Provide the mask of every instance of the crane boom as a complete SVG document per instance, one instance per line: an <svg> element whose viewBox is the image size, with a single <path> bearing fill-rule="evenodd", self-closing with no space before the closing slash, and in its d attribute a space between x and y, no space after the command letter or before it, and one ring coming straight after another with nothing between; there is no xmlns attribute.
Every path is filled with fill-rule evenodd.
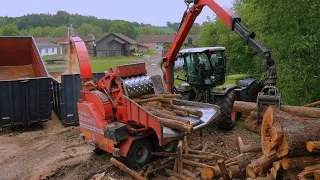
<svg viewBox="0 0 320 180"><path fill-rule="evenodd" d="M194 23L197 17L202 11L205 6L207 6L216 14L218 18L222 20L229 29L236 32L239 36L243 38L246 44L250 46L260 54L263 60L263 64L265 72L264 77L264 82L265 86L276 87L276 68L275 61L272 59L270 50L263 46L260 42L255 39L255 33L246 28L241 22L241 18L236 15L232 10L223 8L213 0L185 0L188 6L186 11L181 22L179 30L174 35L174 39L163 61L165 69L165 78L168 91L173 92L174 77L173 76L174 64L177 55ZM190 3L193 3L193 6L189 8Z"/></svg>

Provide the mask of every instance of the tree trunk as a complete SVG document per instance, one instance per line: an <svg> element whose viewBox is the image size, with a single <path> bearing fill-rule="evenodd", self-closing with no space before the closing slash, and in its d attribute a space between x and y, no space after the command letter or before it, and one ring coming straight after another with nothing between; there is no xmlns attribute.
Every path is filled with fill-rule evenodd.
<svg viewBox="0 0 320 180"><path fill-rule="evenodd" d="M281 163L282 168L285 170L301 170L308 166L317 165L315 164L320 164L320 156L301 156L299 157L294 157L286 158L282 158Z"/></svg>
<svg viewBox="0 0 320 180"><path fill-rule="evenodd" d="M280 109L285 112L298 116L313 118L320 118L320 108L306 107L300 106L296 106L282 105ZM234 101L234 105L233 107L236 112L247 112L256 111L257 109L257 104L252 102L236 101Z"/></svg>
<svg viewBox="0 0 320 180"><path fill-rule="evenodd" d="M264 119L262 125L262 133L261 138L263 150L263 154L269 155L277 153L278 157L290 156L303 155L309 154L305 144L309 141L315 141L320 140L320 122L315 119L305 118L291 115L287 113L270 106L264 115Z"/></svg>
<svg viewBox="0 0 320 180"><path fill-rule="evenodd" d="M260 176L268 170L273 166L273 162L278 160L278 157L274 154L270 156L264 155L257 159L252 161L247 167L246 170L247 176L249 176L251 178L255 178L258 176Z"/></svg>
<svg viewBox="0 0 320 180"><path fill-rule="evenodd" d="M304 107L315 107L320 105L320 101L318 101L308 104L304 105Z"/></svg>
<svg viewBox="0 0 320 180"><path fill-rule="evenodd" d="M163 123L164 126L179 130L180 130L184 132L190 133L194 130L193 129L192 125L187 124L176 120L161 118L158 119Z"/></svg>
<svg viewBox="0 0 320 180"><path fill-rule="evenodd" d="M186 117L187 115L188 117L188 113L186 111L176 110L171 111L177 115Z"/></svg>
<svg viewBox="0 0 320 180"><path fill-rule="evenodd" d="M218 154L207 152L195 150L189 150L191 149L188 150L189 154L191 154L204 155L212 157L215 159L220 159L225 157L223 156Z"/></svg>
<svg viewBox="0 0 320 180"><path fill-rule="evenodd" d="M306 147L309 152L314 153L320 153L320 141L310 141L306 143Z"/></svg>
<svg viewBox="0 0 320 180"><path fill-rule="evenodd" d="M147 172L146 172L144 176L146 177L150 176L150 175L160 171L162 170L170 167L170 164L166 164L166 165L161 166L151 170Z"/></svg>
<svg viewBox="0 0 320 180"><path fill-rule="evenodd" d="M246 174L245 175L245 171L242 171L238 165L233 165L232 167L231 165L228 169L230 170L228 170L228 174L231 179L242 179L244 178Z"/></svg>
<svg viewBox="0 0 320 180"><path fill-rule="evenodd" d="M133 177L138 180L145 180L145 178L144 178L136 172L137 171L132 170L122 163L117 160L113 158L111 158L110 161L113 165L117 167L123 171L129 174Z"/></svg>
<svg viewBox="0 0 320 180"><path fill-rule="evenodd" d="M143 99L139 99L133 100L137 103L145 103L155 101L160 101L160 100L164 98L162 97L151 97L153 98Z"/></svg>
<svg viewBox="0 0 320 180"><path fill-rule="evenodd" d="M141 106L146 107L154 108L158 109L162 109L163 107L162 108L162 103L157 101L153 101L151 102L141 103Z"/></svg>
<svg viewBox="0 0 320 180"><path fill-rule="evenodd" d="M249 131L259 135L261 135L261 124L258 124L256 117L254 120L251 116L248 116L245 120L244 124L244 128Z"/></svg>

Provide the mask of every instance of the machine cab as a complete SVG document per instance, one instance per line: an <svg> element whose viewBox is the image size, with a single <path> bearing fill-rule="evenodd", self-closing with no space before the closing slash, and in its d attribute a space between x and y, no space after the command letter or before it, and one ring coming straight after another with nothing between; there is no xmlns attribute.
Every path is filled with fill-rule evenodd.
<svg viewBox="0 0 320 180"><path fill-rule="evenodd" d="M225 54L224 56L225 48L223 47L208 47L204 48L194 48L181 50L179 53L179 57L183 63L183 68L185 75L185 80L189 85L201 87L213 87L224 84L226 75Z"/></svg>

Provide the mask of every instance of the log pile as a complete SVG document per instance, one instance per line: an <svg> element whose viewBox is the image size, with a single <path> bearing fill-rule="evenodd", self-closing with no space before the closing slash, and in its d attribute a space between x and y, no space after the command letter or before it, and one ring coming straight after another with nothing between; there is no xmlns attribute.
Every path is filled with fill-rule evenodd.
<svg viewBox="0 0 320 180"><path fill-rule="evenodd" d="M157 117L162 123L164 126L169 127L173 129L179 130L183 132L191 133L193 129L191 124L190 126L190 121L185 119L185 117L190 116L200 118L202 117L202 113L201 111L185 108L178 106L173 103L173 98L176 98L182 96L179 94L152 94L148 95L144 95L139 97L140 98L133 99L134 101L140 105L146 110Z"/></svg>
<svg viewBox="0 0 320 180"><path fill-rule="evenodd" d="M245 120L244 128L261 136L261 144L254 144L247 147L238 139L240 153L248 155L249 151L253 152L257 152L260 147L263 155L257 159L253 159L249 158L250 163L246 162L245 173L248 179L249 178L282 179L290 178L301 179L315 179L319 178L320 172L320 108L315 108L320 104L317 102L302 106L290 106L282 105L280 109L270 106L263 109L263 119L261 125L257 121L256 103L235 101L234 108L236 112L250 112L250 114ZM238 167L232 166L229 169L229 177L239 177L239 174L243 173L243 167L240 168L241 160Z"/></svg>

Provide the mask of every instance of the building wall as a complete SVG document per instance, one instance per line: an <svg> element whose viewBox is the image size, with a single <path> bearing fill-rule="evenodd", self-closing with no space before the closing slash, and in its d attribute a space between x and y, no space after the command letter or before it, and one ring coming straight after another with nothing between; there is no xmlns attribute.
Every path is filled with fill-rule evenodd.
<svg viewBox="0 0 320 180"><path fill-rule="evenodd" d="M40 54L41 56L50 55L57 55L58 53L58 48L56 47L52 48L45 48L39 49Z"/></svg>
<svg viewBox="0 0 320 180"><path fill-rule="evenodd" d="M123 44L123 45L118 42L113 40L115 38L117 38L112 34L100 41L99 42L96 46L97 56L128 56L129 54L129 47L127 44Z"/></svg>

